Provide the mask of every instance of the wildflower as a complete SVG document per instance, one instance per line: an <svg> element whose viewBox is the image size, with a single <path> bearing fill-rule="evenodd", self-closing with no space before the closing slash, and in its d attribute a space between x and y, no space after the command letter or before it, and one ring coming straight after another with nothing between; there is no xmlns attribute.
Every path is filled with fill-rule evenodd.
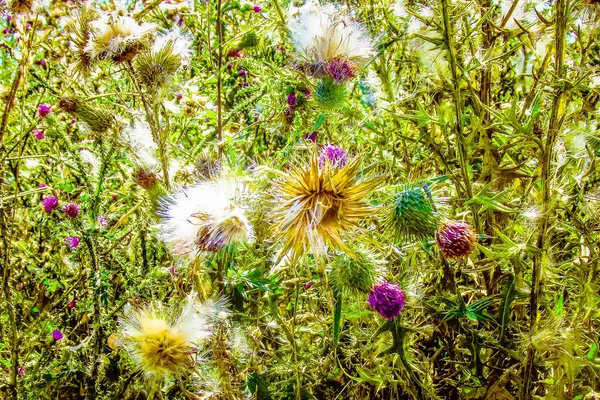
<svg viewBox="0 0 600 400"><path fill-rule="evenodd" d="M239 70L239 73L238 71L240 77L245 77L247 75L246 71L242 69L243 70Z"/></svg>
<svg viewBox="0 0 600 400"><path fill-rule="evenodd" d="M368 300L372 308L382 316L387 319L392 319L400 314L405 304L405 296L401 289L395 284L387 282L382 282L382 283L375 285L369 295Z"/></svg>
<svg viewBox="0 0 600 400"><path fill-rule="evenodd" d="M67 217L72 218L76 218L80 213L80 207L75 203L67 203L67 204L63 206L63 210L67 216Z"/></svg>
<svg viewBox="0 0 600 400"><path fill-rule="evenodd" d="M243 85L243 87L248 87L249 85L249 83L248 82L244 82Z"/></svg>
<svg viewBox="0 0 600 400"><path fill-rule="evenodd" d="M280 259L292 250L294 259L312 250L316 254L324 254L328 246L352 253L350 249L344 242L341 235L352 228L357 228L359 222L370 215L374 209L364 200L383 180L383 176L358 183L356 177L360 163L360 158L355 159L342 168L320 168L316 151L308 165L298 167L292 165L288 173L281 173L283 179L277 184L280 205L276 213L276 223L275 228L283 244Z"/></svg>
<svg viewBox="0 0 600 400"><path fill-rule="evenodd" d="M135 60L136 72L141 82L146 86L150 88L157 88L166 84L171 76L178 70L189 65L191 57L192 38L181 33L178 28L172 31L157 37L151 49L138 55Z"/></svg>
<svg viewBox="0 0 600 400"><path fill-rule="evenodd" d="M45 60L41 60L39 63L40 66L44 68L45 66L46 68L47 62Z"/></svg>
<svg viewBox="0 0 600 400"><path fill-rule="evenodd" d="M191 355L197 352L197 348L201 341L209 337L212 333L211 318L216 312L214 303L197 304L194 300L195 295L191 294L181 312L177 317L172 317L169 312L160 304L132 311L122 321L122 343L137 365L148 377L162 378L166 376L178 377L194 368L194 361Z"/></svg>
<svg viewBox="0 0 600 400"><path fill-rule="evenodd" d="M476 240L476 236L468 223L461 221L444 221L441 225L436 234L436 241L438 247L445 257L450 258L457 258L469 255L472 251Z"/></svg>
<svg viewBox="0 0 600 400"><path fill-rule="evenodd" d="M439 222L439 217L434 208L431 200L424 188L420 186L407 186L395 195L392 206L388 208L388 212L385 222L386 227L397 243L413 240L420 240L433 237L438 226Z"/></svg>
<svg viewBox="0 0 600 400"><path fill-rule="evenodd" d="M156 174L152 171L146 168L140 167L134 172L132 176L134 180L138 185L147 190L152 190L158 183L158 178Z"/></svg>
<svg viewBox="0 0 600 400"><path fill-rule="evenodd" d="M113 112L105 106L101 106L86 102L74 97L65 97L60 99L59 106L61 109L75 116L88 125L92 131L100 133L105 132L109 129L114 128L117 122Z"/></svg>
<svg viewBox="0 0 600 400"><path fill-rule="evenodd" d="M305 133L304 138L314 143L316 143L317 139L317 133L316 131L311 133L309 132Z"/></svg>
<svg viewBox="0 0 600 400"><path fill-rule="evenodd" d="M80 242L80 240L78 237L74 236L67 236L65 240L65 242L70 249L71 250L75 250L78 246Z"/></svg>
<svg viewBox="0 0 600 400"><path fill-rule="evenodd" d="M42 199L43 206L46 212L50 212L55 209L58 205L59 203L58 199L54 196L47 196Z"/></svg>
<svg viewBox="0 0 600 400"><path fill-rule="evenodd" d="M347 90L346 85L340 84L330 77L326 77L318 82L315 92L315 97L318 103L325 109L334 109L342 106L346 100L347 94Z"/></svg>
<svg viewBox="0 0 600 400"><path fill-rule="evenodd" d="M38 108L38 113L39 117L43 118L50 114L51 110L51 107L45 104L40 104Z"/></svg>
<svg viewBox="0 0 600 400"><path fill-rule="evenodd" d="M301 8L299 14L294 18L290 20L291 39L300 59L300 67L314 75L321 77L328 74L338 83L354 77L358 68L364 65L375 53L372 40L362 25L343 12L333 4L319 6L311 3Z"/></svg>
<svg viewBox="0 0 600 400"><path fill-rule="evenodd" d="M18 370L18 374L22 376L25 374L25 369L22 367L21 366Z"/></svg>
<svg viewBox="0 0 600 400"><path fill-rule="evenodd" d="M177 191L164 203L160 213L164 219L159 225L160 237L172 247L174 253L178 255L188 254L194 252L217 252L229 244L253 241L254 232L245 215L245 211L237 205L236 198L238 189L237 185L232 182L222 180L217 182L203 182L191 187Z"/></svg>
<svg viewBox="0 0 600 400"><path fill-rule="evenodd" d="M293 92L289 94L287 98L287 104L292 107L296 105L297 103L297 98L295 94Z"/></svg>
<svg viewBox="0 0 600 400"><path fill-rule="evenodd" d="M73 298L68 301L67 306L70 309L72 309L76 307L77 303L77 299Z"/></svg>
<svg viewBox="0 0 600 400"><path fill-rule="evenodd" d="M37 140L43 140L45 137L44 132L41 130L37 128L33 130L33 131L34 138L35 136Z"/></svg>
<svg viewBox="0 0 600 400"><path fill-rule="evenodd" d="M99 216L98 215L97 220L101 227L105 227L108 226L108 220L103 216Z"/></svg>
<svg viewBox="0 0 600 400"><path fill-rule="evenodd" d="M39 183L38 186L38 188L43 188L47 187L47 185L43 183Z"/></svg>
<svg viewBox="0 0 600 400"><path fill-rule="evenodd" d="M348 159L348 154L342 147L335 145L327 144L322 147L320 151L318 160L319 164L319 168L323 168L328 162L332 166L338 168L342 168L347 165Z"/></svg>
<svg viewBox="0 0 600 400"><path fill-rule="evenodd" d="M305 284L305 288L306 290L310 289L313 285L313 283L314 282L310 281Z"/></svg>
<svg viewBox="0 0 600 400"><path fill-rule="evenodd" d="M33 6L33 0L15 0L10 3L10 10L16 13L24 13L32 10Z"/></svg>
<svg viewBox="0 0 600 400"><path fill-rule="evenodd" d="M253 7L253 11L256 13L260 13L262 11L262 7L260 5L256 4L254 4Z"/></svg>
<svg viewBox="0 0 600 400"><path fill-rule="evenodd" d="M52 335L52 336L55 341L59 341L60 340L64 337L63 333L59 330L53 330Z"/></svg>
<svg viewBox="0 0 600 400"><path fill-rule="evenodd" d="M98 20L91 23L92 36L89 41L85 49L92 60L110 59L116 62L130 61L140 52L144 50L148 47L155 28L153 24L144 23L140 25L133 18L125 16L109 15L111 16L103 16Z"/></svg>

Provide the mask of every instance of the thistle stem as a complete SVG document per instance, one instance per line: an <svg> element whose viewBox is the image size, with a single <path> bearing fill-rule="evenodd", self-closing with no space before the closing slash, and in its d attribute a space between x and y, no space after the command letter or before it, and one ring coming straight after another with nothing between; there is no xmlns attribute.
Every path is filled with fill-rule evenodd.
<svg viewBox="0 0 600 400"><path fill-rule="evenodd" d="M551 201L551 162L553 158L553 150L562 122L562 115L565 109L567 100L564 89L560 86L555 89L555 96L553 100L550 119L545 143L541 157L541 178L540 183L542 188L540 209L542 213L538 227L537 251L533 258L532 281L530 299L530 332L535 332L537 328L539 297L541 290L541 272L547 262L548 256L548 229L550 225ZM565 75L564 59L566 43L568 0L557 0L556 4L555 27L555 73L557 81L563 79ZM524 399L531 398L531 386L534 379L534 366L536 351L534 347L530 345L527 355L523 372L523 382L520 398Z"/></svg>
<svg viewBox="0 0 600 400"><path fill-rule="evenodd" d="M223 48L222 43L223 43L222 20L221 22L222 14L222 0L218 0L217 3L216 29L218 38L218 46L217 53L218 51L217 68L217 124L218 146L218 159L221 161L223 149L222 118L222 75L223 53Z"/></svg>

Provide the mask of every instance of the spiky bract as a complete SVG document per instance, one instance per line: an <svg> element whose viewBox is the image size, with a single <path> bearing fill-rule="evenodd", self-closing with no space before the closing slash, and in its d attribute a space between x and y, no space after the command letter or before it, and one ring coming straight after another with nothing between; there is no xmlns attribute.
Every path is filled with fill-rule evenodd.
<svg viewBox="0 0 600 400"><path fill-rule="evenodd" d="M87 124L93 132L102 133L112 128L118 127L117 120L113 112L105 107L93 104L74 97L65 97L61 99L59 104L60 108L76 117Z"/></svg>
<svg viewBox="0 0 600 400"><path fill-rule="evenodd" d="M168 376L177 377L189 371L195 365L192 355L202 340L208 338L212 332L210 313L215 304L210 302L199 304L194 301L195 295L191 294L181 313L175 316L168 310L160 304L151 306L133 311L122 320L122 335L121 342L133 358L139 368L144 372L147 377L162 378Z"/></svg>
<svg viewBox="0 0 600 400"><path fill-rule="evenodd" d="M476 241L476 237L475 233L467 222L461 221L444 221L440 226L436 234L436 241L438 247L445 257L450 258L459 258L469 255L472 251Z"/></svg>
<svg viewBox="0 0 600 400"><path fill-rule="evenodd" d="M217 252L229 244L252 241L254 236L253 229L246 218L245 210L238 206L238 197L242 188L234 182L222 180L217 182L209 181L200 183L194 186L186 188L172 194L168 200L164 202L160 213L163 219L159 226L161 239L170 245L174 254L179 255L201 252Z"/></svg>
<svg viewBox="0 0 600 400"><path fill-rule="evenodd" d="M327 77L318 82L315 92L315 98L319 104L325 109L333 109L341 107L345 103L347 96L347 92L346 85L342 83L337 83L334 79Z"/></svg>
<svg viewBox="0 0 600 400"><path fill-rule="evenodd" d="M358 293L369 293L374 285L376 278L376 268L374 260L369 255L356 250L354 258L344 255L337 257L333 264L333 267L330 273L330 279L333 287L336 291L341 293L346 292L357 294Z"/></svg>
<svg viewBox="0 0 600 400"><path fill-rule="evenodd" d="M327 163L325 168L320 168L316 151L308 164L298 167L293 165L277 185L280 205L276 213L277 222L275 228L284 244L280 258L292 251L293 259L311 251L316 254L324 254L328 246L352 254L351 249L343 242L342 235L353 228L357 228L360 221L368 217L373 213L373 209L366 201L367 196L375 190L383 180L383 177L358 182L357 175L361 159L357 157L343 168L331 168Z"/></svg>
<svg viewBox="0 0 600 400"><path fill-rule="evenodd" d="M372 308L382 316L387 319L391 319L399 315L405 304L405 296L401 289L395 284L387 282L383 282L374 286L368 298L368 300Z"/></svg>
<svg viewBox="0 0 600 400"><path fill-rule="evenodd" d="M388 231L394 238L396 243L401 243L410 241L421 240L433 237L439 224L439 218L433 206L432 201L422 186L407 186L396 194L392 206L388 208L385 224Z"/></svg>

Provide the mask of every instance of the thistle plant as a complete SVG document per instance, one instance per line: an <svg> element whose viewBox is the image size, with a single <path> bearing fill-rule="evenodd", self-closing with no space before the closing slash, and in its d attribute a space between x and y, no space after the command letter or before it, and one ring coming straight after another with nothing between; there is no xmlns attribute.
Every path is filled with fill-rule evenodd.
<svg viewBox="0 0 600 400"><path fill-rule="evenodd" d="M439 224L439 216L432 199L429 189L426 185L422 186L408 185L396 193L391 206L387 207L385 224L388 232L394 239L396 243L404 243L408 241L422 240L433 237Z"/></svg>

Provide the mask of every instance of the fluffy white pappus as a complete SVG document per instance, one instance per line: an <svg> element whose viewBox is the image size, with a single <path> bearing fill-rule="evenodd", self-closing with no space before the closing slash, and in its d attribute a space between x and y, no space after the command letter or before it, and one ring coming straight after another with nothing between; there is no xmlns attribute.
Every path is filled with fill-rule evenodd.
<svg viewBox="0 0 600 400"><path fill-rule="evenodd" d="M90 56L94 60L107 58L112 59L119 59L123 57L125 52L139 51L144 41L156 28L154 24L145 23L139 24L132 18L127 16L104 15L99 19L95 21L91 24L92 36L85 49Z"/></svg>
<svg viewBox="0 0 600 400"><path fill-rule="evenodd" d="M167 46L171 46L171 53L179 57L181 63L180 67L187 67L190 65L191 57L191 52L193 39L190 35L182 33L179 28L176 28L164 34L159 35L155 40L153 47L153 51L158 53Z"/></svg>
<svg viewBox="0 0 600 400"><path fill-rule="evenodd" d="M292 43L300 57L312 63L326 63L339 58L352 61L358 64L363 64L376 54L372 39L364 27L349 15L343 12L333 4L319 5L310 2L300 8L296 16L290 19L289 26Z"/></svg>
<svg viewBox="0 0 600 400"><path fill-rule="evenodd" d="M83 149L79 149L79 153L81 158L83 162L89 164L91 167L91 171L94 175L95 174L99 171L100 164L100 160L90 151L82 148Z"/></svg>
<svg viewBox="0 0 600 400"><path fill-rule="evenodd" d="M159 164L158 160L156 159L155 154L158 148L156 143L154 142L150 126L146 123L138 120L131 126L128 129L124 130L122 135L125 142L129 144L134 153L134 156L147 166L155 166Z"/></svg>
<svg viewBox="0 0 600 400"><path fill-rule="evenodd" d="M254 232L245 214L245 210L237 204L240 195L243 188L235 182L224 180L216 182L203 182L193 186L181 189L164 201L159 212L162 217L162 222L158 224L159 238L169 245L175 255L184 255L192 253L209 252L216 252L231 243L251 242L254 238Z"/></svg>

